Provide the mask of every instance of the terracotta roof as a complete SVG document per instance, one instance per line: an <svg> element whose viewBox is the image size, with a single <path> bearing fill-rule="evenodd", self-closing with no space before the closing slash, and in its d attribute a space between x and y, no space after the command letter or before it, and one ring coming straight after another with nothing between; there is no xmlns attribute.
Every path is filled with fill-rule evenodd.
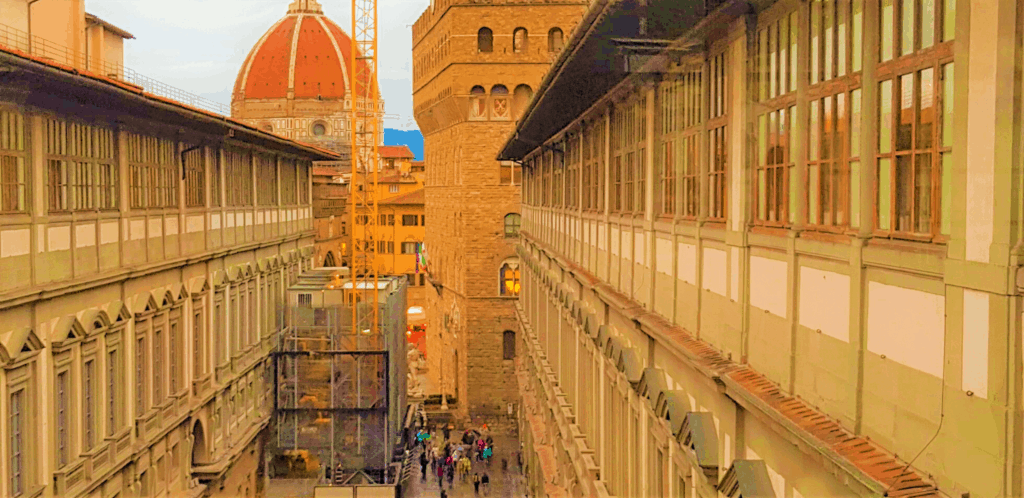
<svg viewBox="0 0 1024 498"><path fill-rule="evenodd" d="M351 77L348 73L353 42L337 24L324 15L319 5L314 2L297 2L292 5L287 14L270 28L256 43L245 60L236 79L233 98L258 99L287 99L289 88L294 89L294 98L345 98ZM359 61L360 66L365 70L365 62ZM365 94L360 86L359 95Z"/></svg>
<svg viewBox="0 0 1024 498"><path fill-rule="evenodd" d="M339 176L343 174L343 172L336 168L332 167L314 166L312 169L313 176Z"/></svg>
<svg viewBox="0 0 1024 498"><path fill-rule="evenodd" d="M670 322L657 313L631 307L636 319L646 328L656 330L681 349L696 367L723 381L728 391L735 391L735 397L749 400L754 407L784 421L782 425L804 440L813 440L814 446L829 460L838 462L846 472L868 478L881 490L889 489L887 497L943 498L936 486L906 463L861 435L856 435L843 428L840 424L798 398L782 391L780 387L765 376L746 365L736 363L726 358L707 342L698 339L682 327ZM626 302L634 301L594 278L586 269L560 258L559 262L577 276L587 276L589 281L595 282L599 292ZM550 254L557 254L550 246L529 236L529 232L522 230L530 241Z"/></svg>
<svg viewBox="0 0 1024 498"><path fill-rule="evenodd" d="M415 156L411 151L407 145L383 145L378 147L379 154L381 158L414 158Z"/></svg>
<svg viewBox="0 0 1024 498"><path fill-rule="evenodd" d="M407 184L416 183L415 178L409 177L404 177L400 175L393 175L385 177L379 177L377 183L405 183Z"/></svg>
<svg viewBox="0 0 1024 498"><path fill-rule="evenodd" d="M425 195L423 188L380 201L380 204L405 205L422 205L425 201Z"/></svg>
<svg viewBox="0 0 1024 498"><path fill-rule="evenodd" d="M331 160L336 160L341 157L333 151L296 140L286 138L276 134L265 131L244 122L200 108L190 106L176 100L146 92L141 86L133 84L56 62L50 59L35 56L14 48L0 44L0 54L7 54L24 60L66 73L71 77L82 77L109 86L111 91L118 90L125 91L145 98L153 103L171 105L181 110L200 115L225 123L237 128L241 128L253 135L271 137L275 140L314 151Z"/></svg>
<svg viewBox="0 0 1024 498"><path fill-rule="evenodd" d="M125 39L135 39L135 36L128 32L103 20L92 14L86 13L85 18L87 22L97 24L102 26L113 33Z"/></svg>

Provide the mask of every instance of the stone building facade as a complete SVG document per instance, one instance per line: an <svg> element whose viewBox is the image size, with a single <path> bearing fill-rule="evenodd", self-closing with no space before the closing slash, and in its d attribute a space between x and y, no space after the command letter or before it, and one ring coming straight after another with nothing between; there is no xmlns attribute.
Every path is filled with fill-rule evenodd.
<svg viewBox="0 0 1024 498"><path fill-rule="evenodd" d="M494 161L494 156L520 114L584 8L584 2L572 1L543 2L536 1L506 2L435 1L413 26L413 93L415 117L424 136L426 171L425 211L427 223L425 241L431 288L427 290L427 351L430 375L443 392L458 398L458 414L506 414L507 404L516 402L511 360L502 341L513 341L518 330L513 307L517 289L506 291L501 277L507 273L510 279L520 271L514 250L519 221L520 177L518 165Z"/></svg>
<svg viewBox="0 0 1024 498"><path fill-rule="evenodd" d="M230 119L145 93L106 76L27 56L22 52L0 48L0 61L7 69L0 100L0 396L3 423L0 427L0 496L217 496L260 495L264 433L273 408L270 350L276 346L285 286L313 261L309 170L313 161L336 160L336 154L275 136Z"/></svg>
<svg viewBox="0 0 1024 498"><path fill-rule="evenodd" d="M587 35L574 38L498 158L524 160L524 207L520 252L526 271L517 311L523 327L519 372L526 406L521 418L535 490L559 487L570 496L921 496L1022 496L1022 286L1022 158L1019 146L1004 139L1023 133L1018 102L1024 90L1020 71L1023 9L1015 1L784 1L703 3L709 7L657 0L631 12L618 3L594 3L583 22ZM581 89L583 75L594 83Z"/></svg>

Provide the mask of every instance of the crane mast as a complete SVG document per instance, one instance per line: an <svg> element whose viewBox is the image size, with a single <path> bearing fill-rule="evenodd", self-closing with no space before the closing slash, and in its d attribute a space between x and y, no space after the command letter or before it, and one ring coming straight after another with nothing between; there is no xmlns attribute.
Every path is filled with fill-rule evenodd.
<svg viewBox="0 0 1024 498"><path fill-rule="evenodd" d="M377 83L378 57L377 0L352 0L352 32L354 47L350 54L351 96L351 149L352 165L350 194L353 234L358 221L363 222L363 240L352 240L351 296L353 333L379 334L380 316L378 297L378 272L377 263L379 220L377 191L382 113ZM360 298L366 299L366 305L360 306ZM361 212L364 216L363 220L356 220Z"/></svg>

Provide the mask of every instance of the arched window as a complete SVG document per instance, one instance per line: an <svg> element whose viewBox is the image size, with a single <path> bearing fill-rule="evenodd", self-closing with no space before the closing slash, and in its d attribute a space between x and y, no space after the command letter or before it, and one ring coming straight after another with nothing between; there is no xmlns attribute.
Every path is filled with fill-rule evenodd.
<svg viewBox="0 0 1024 498"><path fill-rule="evenodd" d="M515 29L513 33L513 49L514 53L525 53L528 49L528 34L525 28L520 27Z"/></svg>
<svg viewBox="0 0 1024 498"><path fill-rule="evenodd" d="M325 258L323 266L326 267L335 267L336 265L335 259L333 253L334 252L328 252L327 256Z"/></svg>
<svg viewBox="0 0 1024 498"><path fill-rule="evenodd" d="M510 113L508 95L509 93L507 89L504 85L494 85L491 90L492 110L492 117L497 118L508 118Z"/></svg>
<svg viewBox="0 0 1024 498"><path fill-rule="evenodd" d="M500 295L510 297L515 297L519 295L520 287L520 273L519 266L517 261L507 261L502 266L500 272Z"/></svg>
<svg viewBox="0 0 1024 498"><path fill-rule="evenodd" d="M483 27L478 30L478 52L483 53L489 53L493 51L493 35L492 30L486 27Z"/></svg>
<svg viewBox="0 0 1024 498"><path fill-rule="evenodd" d="M521 218L520 214L514 213L509 213L504 218L504 231L505 237L518 237L521 223Z"/></svg>
<svg viewBox="0 0 1024 498"><path fill-rule="evenodd" d="M515 88L513 95L513 104L517 120L524 113L532 97L533 93L532 89L529 85L521 84Z"/></svg>
<svg viewBox="0 0 1024 498"><path fill-rule="evenodd" d="M503 360L511 360L515 358L515 350L516 346L515 341L515 332L513 331L507 330L503 332Z"/></svg>
<svg viewBox="0 0 1024 498"><path fill-rule="evenodd" d="M563 31L559 28L556 27L549 30L548 37L548 51L551 52L556 53L562 50L563 46Z"/></svg>
<svg viewBox="0 0 1024 498"><path fill-rule="evenodd" d="M472 109L472 117L477 118L482 118L486 117L486 90L480 85L472 87L470 92Z"/></svg>
<svg viewBox="0 0 1024 498"><path fill-rule="evenodd" d="M273 132L273 127L272 125L268 123L264 123L261 127L264 131L269 132Z"/></svg>

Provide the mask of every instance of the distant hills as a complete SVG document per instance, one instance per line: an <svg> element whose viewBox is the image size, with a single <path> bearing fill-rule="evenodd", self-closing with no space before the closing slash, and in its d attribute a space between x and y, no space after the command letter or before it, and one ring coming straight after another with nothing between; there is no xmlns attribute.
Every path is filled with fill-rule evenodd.
<svg viewBox="0 0 1024 498"><path fill-rule="evenodd" d="M407 145L414 154L416 160L423 160L424 154L423 136L419 130L402 130L385 128L383 140L384 145Z"/></svg>

